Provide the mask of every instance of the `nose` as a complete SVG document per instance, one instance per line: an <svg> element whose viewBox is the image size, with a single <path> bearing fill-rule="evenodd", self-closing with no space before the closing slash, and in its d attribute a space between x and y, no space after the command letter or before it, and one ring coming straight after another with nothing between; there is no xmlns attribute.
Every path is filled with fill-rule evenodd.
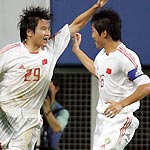
<svg viewBox="0 0 150 150"><path fill-rule="evenodd" d="M92 32L92 37L94 40L94 34Z"/></svg>
<svg viewBox="0 0 150 150"><path fill-rule="evenodd" d="M51 33L49 29L46 30L46 35L49 36L51 35Z"/></svg>

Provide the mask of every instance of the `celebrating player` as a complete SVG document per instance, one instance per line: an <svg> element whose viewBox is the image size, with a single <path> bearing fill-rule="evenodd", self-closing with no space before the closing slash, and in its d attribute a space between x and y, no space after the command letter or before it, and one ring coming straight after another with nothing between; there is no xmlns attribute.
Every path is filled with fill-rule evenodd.
<svg viewBox="0 0 150 150"><path fill-rule="evenodd" d="M104 9L93 16L91 21L92 29L92 37L95 42L96 48L101 49L94 61L87 56L80 48L81 38L81 34L77 33L74 35L73 46L73 51L86 68L95 76L98 78L99 92L99 99L97 107L97 113L96 126L94 135L93 150L108 150L112 149L117 150L123 150L127 144L131 141L135 131L138 127L139 123L138 119L132 114L139 108L140 104L139 101L135 101L135 99L142 98L146 95L148 90L144 87L148 86L149 81L149 77L142 72L139 58L136 53L131 50L124 45L121 41L121 21L120 17L117 12L110 9ZM115 108L115 104L125 98L128 97L128 102L127 100L124 109L122 106ZM138 92L143 86L144 89L141 94L135 95L130 96L137 88ZM113 101L107 101L109 100L115 100Z"/></svg>

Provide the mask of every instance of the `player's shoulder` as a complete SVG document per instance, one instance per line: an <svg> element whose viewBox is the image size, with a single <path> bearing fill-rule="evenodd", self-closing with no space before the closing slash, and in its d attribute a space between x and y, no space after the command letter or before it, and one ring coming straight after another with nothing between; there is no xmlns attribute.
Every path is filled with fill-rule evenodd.
<svg viewBox="0 0 150 150"><path fill-rule="evenodd" d="M8 45L4 47L0 50L0 54L2 54L6 52L10 52L10 51L18 48L21 47L21 42L17 42L17 43L8 44Z"/></svg>
<svg viewBox="0 0 150 150"><path fill-rule="evenodd" d="M95 58L96 59L102 55L105 54L105 49L103 49L105 48L101 49L98 53Z"/></svg>
<svg viewBox="0 0 150 150"><path fill-rule="evenodd" d="M121 43L117 48L119 54L126 57L131 57L134 56L132 57L136 56L137 58L137 56L136 52L127 47L125 44Z"/></svg>

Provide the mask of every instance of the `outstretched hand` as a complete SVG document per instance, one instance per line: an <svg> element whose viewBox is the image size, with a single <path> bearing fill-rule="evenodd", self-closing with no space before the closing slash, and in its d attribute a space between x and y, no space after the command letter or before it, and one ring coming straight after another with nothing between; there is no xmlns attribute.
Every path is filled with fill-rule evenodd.
<svg viewBox="0 0 150 150"><path fill-rule="evenodd" d="M110 100L105 103L110 105L107 107L109 108L106 108L105 112L104 110L104 115L107 117L111 117L112 118L116 116L123 108L123 104L122 106L121 102L117 102Z"/></svg>
<svg viewBox="0 0 150 150"><path fill-rule="evenodd" d="M107 2L109 0L98 0L97 3L96 3L99 8L103 7Z"/></svg>

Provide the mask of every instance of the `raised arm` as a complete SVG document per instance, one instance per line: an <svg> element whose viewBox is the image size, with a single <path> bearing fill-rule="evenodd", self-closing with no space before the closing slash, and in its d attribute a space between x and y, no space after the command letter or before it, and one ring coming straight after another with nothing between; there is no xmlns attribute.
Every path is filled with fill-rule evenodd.
<svg viewBox="0 0 150 150"><path fill-rule="evenodd" d="M81 34L77 33L75 34L74 35L73 40L73 44L72 49L75 54L81 62L86 68L89 72L95 76L96 76L94 64L94 61L87 56L80 48L81 38Z"/></svg>
<svg viewBox="0 0 150 150"><path fill-rule="evenodd" d="M92 16L98 9L102 7L106 4L108 0L98 0L97 3L96 3L90 8L86 11L82 13L82 14L75 18L75 19L69 26L70 31L71 35L72 36L80 30L85 26Z"/></svg>

